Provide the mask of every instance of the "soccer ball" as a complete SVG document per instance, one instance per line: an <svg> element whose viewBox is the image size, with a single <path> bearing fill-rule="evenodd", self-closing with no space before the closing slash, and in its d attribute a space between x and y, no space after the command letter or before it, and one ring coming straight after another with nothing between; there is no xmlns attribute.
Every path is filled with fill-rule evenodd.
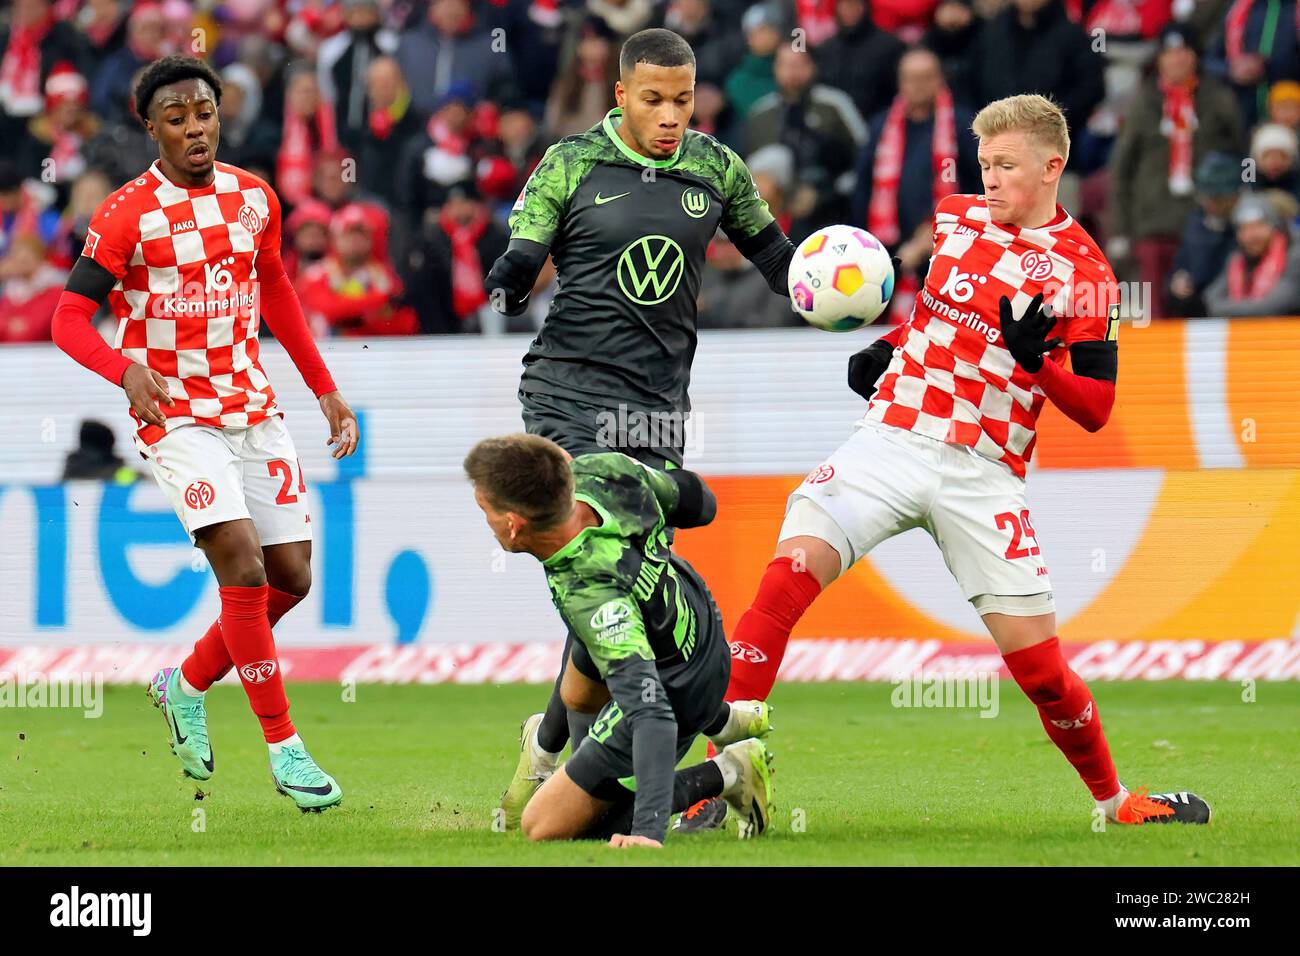
<svg viewBox="0 0 1300 956"><path fill-rule="evenodd" d="M856 330L875 321L885 309L893 292L894 274L892 261L883 244L865 229L847 225L831 225L815 231L797 247L789 268L788 286L793 308L811 325L828 331L841 332Z"/></svg>

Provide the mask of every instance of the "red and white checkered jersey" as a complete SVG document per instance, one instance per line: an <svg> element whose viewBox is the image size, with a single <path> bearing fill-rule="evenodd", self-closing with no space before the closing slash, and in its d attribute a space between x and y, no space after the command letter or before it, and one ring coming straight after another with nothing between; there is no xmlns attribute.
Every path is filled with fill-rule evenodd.
<svg viewBox="0 0 1300 956"><path fill-rule="evenodd" d="M278 413L273 390L259 362L256 262L260 249L280 249L281 207L271 187L258 177L228 164L216 162L213 183L193 190L170 182L155 162L143 174L111 193L92 217L83 253L118 278L107 301L119 323L114 346L121 354L162 374L175 405L159 404L166 426L148 425L132 412L138 424L137 442L144 447L179 425L194 423L220 427L252 425Z"/></svg>
<svg viewBox="0 0 1300 956"><path fill-rule="evenodd" d="M1047 397L1032 375L1019 367L1001 341L999 298L1007 296L1019 317L1040 290L1059 321L1049 337L1060 336L1065 344L1044 359L1063 363L1069 346L1077 342L1113 338L1118 317L1118 288L1111 269L1092 237L1060 207L1050 224L1030 230L992 222L983 195L953 195L940 201L934 215L934 252L910 320L864 417L950 443L969 446L985 457L1004 463L1023 479L1036 441L1036 419Z"/></svg>

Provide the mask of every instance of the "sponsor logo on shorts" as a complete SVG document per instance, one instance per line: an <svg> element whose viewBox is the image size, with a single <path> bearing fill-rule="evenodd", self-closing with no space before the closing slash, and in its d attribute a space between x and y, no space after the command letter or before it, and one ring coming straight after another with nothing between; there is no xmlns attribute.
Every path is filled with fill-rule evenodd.
<svg viewBox="0 0 1300 956"><path fill-rule="evenodd" d="M212 485L205 481L201 480L191 483L186 489L184 495L185 505L192 510L202 510L211 505L215 498L215 491Z"/></svg>
<svg viewBox="0 0 1300 956"><path fill-rule="evenodd" d="M736 659L752 664L761 664L768 660L767 655L761 650L748 643L739 641L730 641L729 645L731 656Z"/></svg>
<svg viewBox="0 0 1300 956"><path fill-rule="evenodd" d="M277 667L275 660L264 660L240 665L239 671L241 678L248 683L257 684L266 682L275 674Z"/></svg>
<svg viewBox="0 0 1300 956"><path fill-rule="evenodd" d="M805 478L805 483L812 484L821 484L829 481L834 477L835 473L833 466L826 464L822 464L812 470Z"/></svg>
<svg viewBox="0 0 1300 956"><path fill-rule="evenodd" d="M1064 730L1081 729L1087 726L1091 723L1093 716L1093 702L1090 701L1084 710L1075 718L1069 719L1052 720L1051 723L1056 727Z"/></svg>

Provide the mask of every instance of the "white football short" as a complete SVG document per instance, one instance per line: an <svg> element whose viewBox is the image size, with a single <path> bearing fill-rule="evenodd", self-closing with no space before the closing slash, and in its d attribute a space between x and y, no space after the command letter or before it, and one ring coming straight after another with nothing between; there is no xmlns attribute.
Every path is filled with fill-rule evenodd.
<svg viewBox="0 0 1300 956"><path fill-rule="evenodd" d="M887 425L865 422L791 494L779 540L807 534L826 540L840 553L843 571L885 539L920 526L934 538L964 594L982 614L993 610L1025 617L1054 611L1047 568L1033 528L1023 481L1002 464L987 459L966 446L950 444Z"/></svg>
<svg viewBox="0 0 1300 956"><path fill-rule="evenodd" d="M179 426L143 450L156 479L192 539L197 530L217 523L252 518L263 547L313 538L305 486L295 448L281 417L276 415L249 427L217 427L193 424Z"/></svg>

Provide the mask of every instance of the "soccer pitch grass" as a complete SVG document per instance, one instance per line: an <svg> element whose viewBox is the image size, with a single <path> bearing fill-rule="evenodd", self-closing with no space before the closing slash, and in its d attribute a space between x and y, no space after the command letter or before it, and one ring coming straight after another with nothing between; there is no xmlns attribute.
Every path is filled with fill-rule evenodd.
<svg viewBox="0 0 1300 956"><path fill-rule="evenodd" d="M998 717L982 719L974 709L894 709L889 684L783 685L774 692L777 807L772 830L758 841L740 842L731 831L673 838L663 851L618 851L597 843L531 845L518 833L493 832L492 810L516 763L519 721L544 705L548 689L540 686L359 686L348 703L337 685L291 684L294 717L314 755L345 789L343 804L322 814L301 814L272 788L260 734L239 687L219 687L208 695L217 774L201 785L183 778L166 744L165 726L140 687L106 687L102 718L89 720L74 710L0 710L0 865L617 865L1275 865L1300 863L1300 814L1293 785L1300 776L1300 683L1259 683L1255 702L1243 702L1240 683L1166 683L1093 683L1117 765L1128 787L1196 790L1215 808L1212 825L1092 829L1090 798L1014 685L1003 682Z"/></svg>

